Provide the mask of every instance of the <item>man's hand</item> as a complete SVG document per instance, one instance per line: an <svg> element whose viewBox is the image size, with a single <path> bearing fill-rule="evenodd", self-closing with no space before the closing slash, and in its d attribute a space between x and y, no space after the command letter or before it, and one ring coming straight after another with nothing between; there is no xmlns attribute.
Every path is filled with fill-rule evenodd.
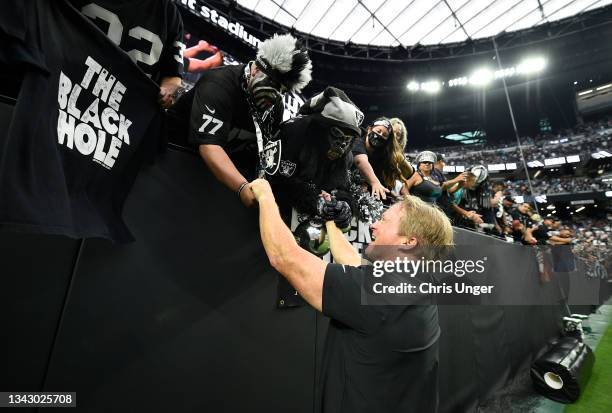
<svg viewBox="0 0 612 413"><path fill-rule="evenodd" d="M449 181L453 183L458 183L463 182L467 180L468 173L466 172L462 172L453 179Z"/></svg>
<svg viewBox="0 0 612 413"><path fill-rule="evenodd" d="M334 221L339 228L345 228L349 226L352 218L352 213L349 204L345 201L338 201L333 198L329 201L324 201L324 197L320 202L318 208L318 212L322 219L326 221Z"/></svg>
<svg viewBox="0 0 612 413"><path fill-rule="evenodd" d="M240 193L240 199L244 206L248 208L254 207L257 203L256 197L255 196L253 192L247 188L244 188Z"/></svg>
<svg viewBox="0 0 612 413"><path fill-rule="evenodd" d="M246 178L239 172L230 158L222 147L218 145L207 144L199 145L199 151L202 158L208 167L219 181L223 183L228 188L236 194L243 182L247 182ZM248 207L256 205L255 197L247 184L240 192L240 199L243 204Z"/></svg>
<svg viewBox="0 0 612 413"><path fill-rule="evenodd" d="M491 207L494 208L496 207L503 195L502 191L497 191L494 196L491 200Z"/></svg>
<svg viewBox="0 0 612 413"><path fill-rule="evenodd" d="M483 223L482 216L474 211L469 211L465 216L477 225Z"/></svg>
<svg viewBox="0 0 612 413"><path fill-rule="evenodd" d="M264 198L274 200L274 196L270 185L268 181L264 179L256 179L249 184L249 191L243 190L241 194L241 200L242 198L242 194L247 193L252 197L254 201L261 202Z"/></svg>
<svg viewBox="0 0 612 413"><path fill-rule="evenodd" d="M372 184L372 188L371 195L376 198L379 199L385 200L386 198L386 194L390 192L389 189L385 188L380 182L376 182Z"/></svg>
<svg viewBox="0 0 612 413"><path fill-rule="evenodd" d="M176 94L178 89L182 83L182 79L179 77L165 77L161 80L159 97L158 101L162 107L167 108L171 107L174 103L176 98Z"/></svg>

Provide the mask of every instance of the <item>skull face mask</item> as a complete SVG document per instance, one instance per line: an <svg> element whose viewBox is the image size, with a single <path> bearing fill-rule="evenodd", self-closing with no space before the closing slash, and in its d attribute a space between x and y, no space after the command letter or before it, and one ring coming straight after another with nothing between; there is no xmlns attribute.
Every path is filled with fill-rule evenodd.
<svg viewBox="0 0 612 413"><path fill-rule="evenodd" d="M333 126L329 129L327 139L328 137L329 150L328 148L327 155L328 159L335 160L340 158L347 153L350 148L354 138L354 136L345 132L341 129L335 126Z"/></svg>
<svg viewBox="0 0 612 413"><path fill-rule="evenodd" d="M250 79L248 89L253 99L253 102L257 111L262 114L272 107L282 104L282 95L285 91L283 87L268 76L262 72L258 72Z"/></svg>

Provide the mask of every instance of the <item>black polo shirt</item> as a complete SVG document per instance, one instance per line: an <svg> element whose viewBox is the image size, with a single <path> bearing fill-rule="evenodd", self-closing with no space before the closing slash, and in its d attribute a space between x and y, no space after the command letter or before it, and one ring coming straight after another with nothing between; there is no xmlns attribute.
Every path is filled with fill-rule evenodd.
<svg viewBox="0 0 612 413"><path fill-rule="evenodd" d="M353 267L330 263L326 270L323 289L323 313L331 318L325 348L320 388L322 412L344 413L377 412L383 413L406 412L437 412L438 382L438 340L440 332L437 307L433 305L387 306L367 306L361 304L361 284L364 277L371 277L372 266Z"/></svg>

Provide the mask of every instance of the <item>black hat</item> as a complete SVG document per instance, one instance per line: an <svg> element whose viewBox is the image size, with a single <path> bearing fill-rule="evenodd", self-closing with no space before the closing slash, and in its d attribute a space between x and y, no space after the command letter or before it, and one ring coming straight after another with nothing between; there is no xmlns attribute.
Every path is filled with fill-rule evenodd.
<svg viewBox="0 0 612 413"><path fill-rule="evenodd" d="M441 162L439 161L445 162L445 159L442 153L436 153L436 162Z"/></svg>
<svg viewBox="0 0 612 413"><path fill-rule="evenodd" d="M351 130L361 135L360 126L363 120L363 114L359 109L348 97L342 90L329 86L324 91L316 95L304 103L299 110L299 115L312 115L328 122Z"/></svg>

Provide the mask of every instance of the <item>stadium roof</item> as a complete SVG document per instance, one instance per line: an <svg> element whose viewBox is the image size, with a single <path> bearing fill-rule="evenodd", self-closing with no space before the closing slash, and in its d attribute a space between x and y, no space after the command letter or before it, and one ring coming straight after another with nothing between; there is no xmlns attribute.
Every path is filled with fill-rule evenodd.
<svg viewBox="0 0 612 413"><path fill-rule="evenodd" d="M504 32L516 31L577 15L590 10L611 4L612 0L422 0L237 0L238 4L282 25L320 38L363 45L380 46L394 46L434 45L461 42L471 39L485 38Z"/></svg>

